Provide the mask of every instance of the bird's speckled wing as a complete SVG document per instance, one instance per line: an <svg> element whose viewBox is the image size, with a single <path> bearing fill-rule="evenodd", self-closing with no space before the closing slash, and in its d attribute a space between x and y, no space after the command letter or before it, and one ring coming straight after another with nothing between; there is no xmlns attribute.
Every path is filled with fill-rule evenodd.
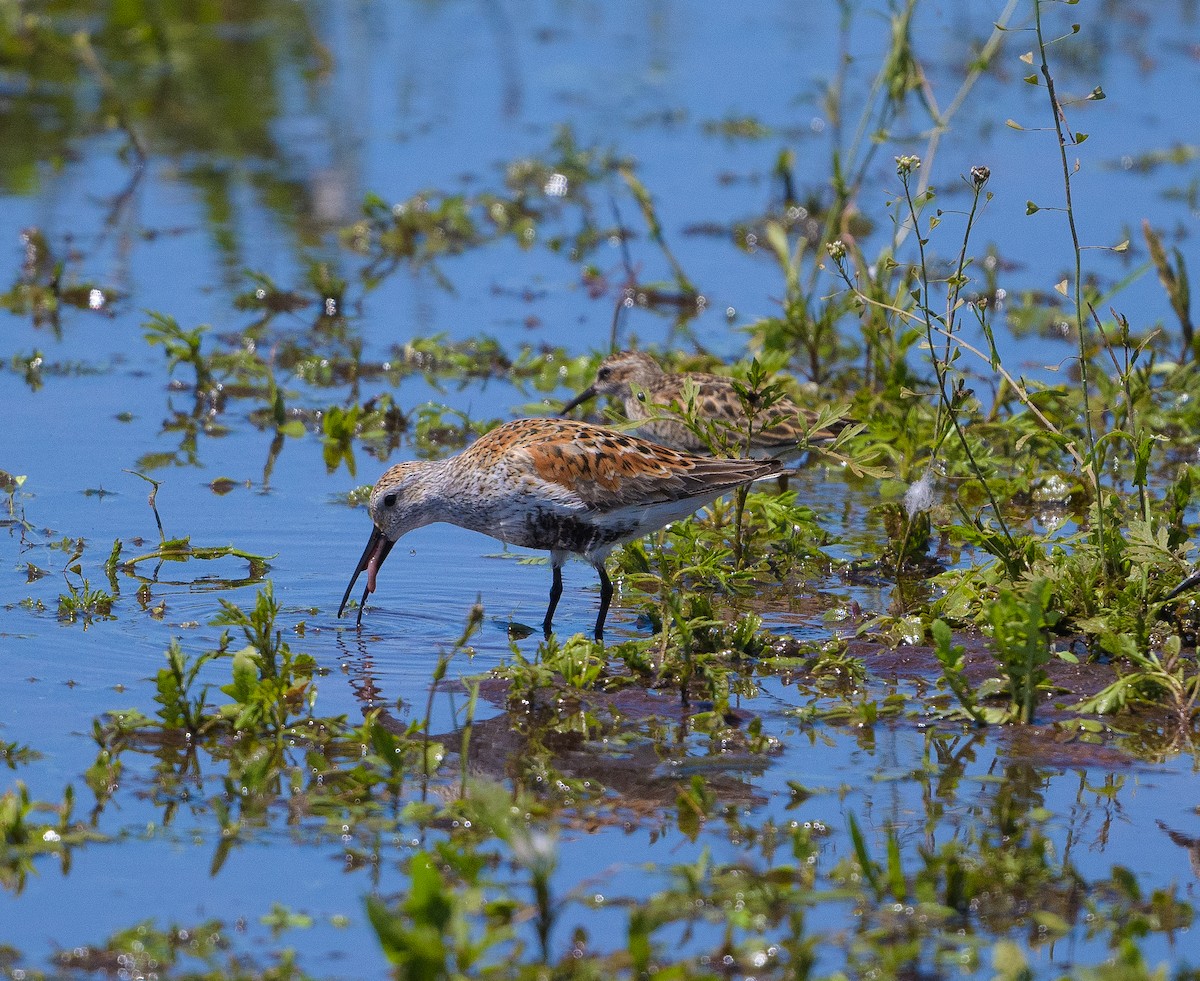
<svg viewBox="0 0 1200 981"><path fill-rule="evenodd" d="M746 412L731 378L707 373L691 373L684 375L666 375L647 391L650 399L657 404L682 408L686 405L685 390L689 380L695 385L697 412L704 420L742 430L746 423ZM806 430L815 418L815 414L798 406L786 396L758 414L754 420L753 443L760 447L793 444L804 438ZM837 431L822 431L809 434L810 441L815 442L831 439ZM690 433L686 443L699 442ZM647 408L643 414L652 414Z"/></svg>
<svg viewBox="0 0 1200 981"><path fill-rule="evenodd" d="M777 474L783 469L779 461L725 460L684 454L629 435L593 425L560 419L546 420L532 419L506 424L507 453L523 455L532 474L542 481L560 487L579 498L591 511L606 512L673 501L710 500L749 481Z"/></svg>

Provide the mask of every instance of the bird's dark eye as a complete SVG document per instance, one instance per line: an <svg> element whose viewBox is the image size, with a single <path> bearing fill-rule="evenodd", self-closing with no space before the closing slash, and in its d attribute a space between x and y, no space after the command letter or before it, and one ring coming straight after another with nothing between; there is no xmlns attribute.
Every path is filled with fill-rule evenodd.
<svg viewBox="0 0 1200 981"><path fill-rule="evenodd" d="M644 403L646 400L646 395L644 391L637 393L637 398L639 401Z"/></svg>
<svg viewBox="0 0 1200 981"><path fill-rule="evenodd" d="M383 500L384 506L390 508L396 504L397 496L395 492L385 495Z"/></svg>
<svg viewBox="0 0 1200 981"><path fill-rule="evenodd" d="M597 380L603 381L611 375L611 368L607 367L601 367L597 373Z"/></svg>

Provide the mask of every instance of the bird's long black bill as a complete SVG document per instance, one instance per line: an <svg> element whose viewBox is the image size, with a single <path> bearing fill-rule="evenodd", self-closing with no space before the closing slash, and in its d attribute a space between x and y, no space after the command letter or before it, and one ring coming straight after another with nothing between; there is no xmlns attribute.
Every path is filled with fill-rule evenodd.
<svg viewBox="0 0 1200 981"><path fill-rule="evenodd" d="M1163 597L1164 601L1171 601L1184 592L1200 583L1200 569L1187 577L1173 589Z"/></svg>
<svg viewBox="0 0 1200 981"><path fill-rule="evenodd" d="M341 618L357 579L365 570L369 575L359 606L356 623L361 626L361 619L367 596L374 590L376 574L394 545L394 542L386 538L378 528L373 528L367 544L362 554L340 604L337 616Z"/></svg>
<svg viewBox="0 0 1200 981"><path fill-rule="evenodd" d="M563 416L575 408L596 396L596 391L594 386L586 389L565 405L560 411L559 415Z"/></svg>

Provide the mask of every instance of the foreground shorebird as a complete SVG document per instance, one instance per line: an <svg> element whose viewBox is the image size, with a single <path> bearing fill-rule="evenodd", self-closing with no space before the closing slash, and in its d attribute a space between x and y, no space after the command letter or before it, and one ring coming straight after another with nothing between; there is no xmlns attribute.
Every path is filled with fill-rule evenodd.
<svg viewBox="0 0 1200 981"><path fill-rule="evenodd" d="M367 581L358 612L359 625L367 596L375 590L378 571L397 540L409 531L437 521L451 523L521 547L550 550L553 578L543 628L548 637L562 588L561 568L569 554L578 554L594 566L600 578L601 600L594 634L600 641L613 590L603 563L613 548L688 515L727 492L783 471L780 461L726 460L690 455L605 428L564 419L524 419L506 423L483 436L462 453L442 461L417 461L398 464L386 471L372 490L368 510L375 526L338 609L341 617L358 576L366 571Z"/></svg>
<svg viewBox="0 0 1200 981"><path fill-rule="evenodd" d="M698 421L727 437L736 449L745 450L744 442L749 420L731 377L699 372L678 374L665 372L653 358L643 352L621 352L608 356L598 367L595 382L563 407L562 415L599 394L622 400L627 417L638 424L638 433L663 445L686 452L708 452L710 444L682 420L665 415L665 411L685 412L689 385L694 389ZM787 454L807 442L828 441L836 435L836 430L826 429L809 432L816 415L784 397L755 416L750 438L750 455Z"/></svg>

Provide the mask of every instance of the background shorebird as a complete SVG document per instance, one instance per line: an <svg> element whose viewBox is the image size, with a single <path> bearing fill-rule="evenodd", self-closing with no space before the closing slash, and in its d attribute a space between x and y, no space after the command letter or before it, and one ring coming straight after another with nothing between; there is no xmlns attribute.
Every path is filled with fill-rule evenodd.
<svg viewBox="0 0 1200 981"><path fill-rule="evenodd" d="M360 624L366 597L375 590L378 571L397 540L408 532L439 520L477 531L511 544L550 551L553 577L543 628L548 637L562 588L561 568L569 554L578 554L594 566L600 578L601 600L594 633L599 641L614 589L603 564L613 548L688 515L727 492L783 471L780 461L727 460L687 454L602 427L565 419L526 419L509 422L487 433L462 453L441 461L416 461L397 464L384 473L371 492L369 510L374 527L337 612L340 618L360 573L368 574L357 618Z"/></svg>
<svg viewBox="0 0 1200 981"><path fill-rule="evenodd" d="M562 415L599 394L621 399L627 417L636 424L640 435L671 448L687 452L709 452L713 441L750 456L785 455L801 452L807 443L832 440L845 424L811 432L816 414L795 404L786 395L749 418L732 378L708 373L668 373L649 355L642 352L620 352L605 358L598 368L594 383L562 407ZM693 390L699 432L672 413L686 413L689 389ZM710 429L713 440L704 439Z"/></svg>

